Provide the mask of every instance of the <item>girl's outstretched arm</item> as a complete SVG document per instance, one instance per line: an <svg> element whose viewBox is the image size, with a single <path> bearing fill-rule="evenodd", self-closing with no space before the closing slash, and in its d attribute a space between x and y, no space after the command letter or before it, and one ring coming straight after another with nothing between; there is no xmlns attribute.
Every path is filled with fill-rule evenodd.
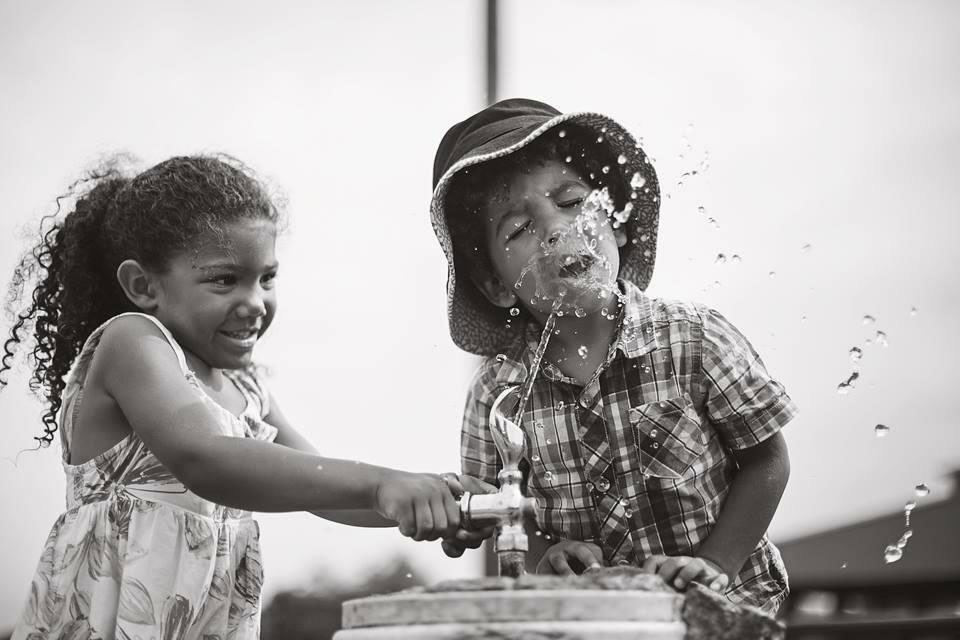
<svg viewBox="0 0 960 640"><path fill-rule="evenodd" d="M459 509L444 480L437 475L409 473L346 460L332 459L274 443L220 435L213 409L186 380L172 348L158 328L146 318L128 316L115 321L104 331L93 366L99 368L103 390L115 400L129 423L159 460L187 487L200 496L221 504L254 511L313 511L368 509L399 524L400 532L415 539L433 539L454 532L459 522Z"/></svg>
<svg viewBox="0 0 960 640"><path fill-rule="evenodd" d="M277 428L278 433L274 442L306 453L319 454L311 442L294 428L285 417L272 394L270 400L270 411L264 420L269 424ZM350 509L348 510L310 510L313 514L319 517L347 525L365 527L391 527L397 524L393 521L385 518L372 509Z"/></svg>

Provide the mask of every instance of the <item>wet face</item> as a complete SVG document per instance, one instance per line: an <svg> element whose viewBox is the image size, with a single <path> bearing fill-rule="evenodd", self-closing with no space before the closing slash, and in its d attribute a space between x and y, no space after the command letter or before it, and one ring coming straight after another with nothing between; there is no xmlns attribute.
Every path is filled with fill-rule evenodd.
<svg viewBox="0 0 960 640"><path fill-rule="evenodd" d="M609 305L613 299L619 264L618 248L627 242L623 230L615 232L605 211L597 209L592 187L568 165L554 160L548 160L521 172L516 172L506 178L503 184L493 185L483 214L487 247L495 277L480 285L490 302L506 308L518 302L525 308L540 315L548 315L556 301L561 298L564 313L589 314Z"/></svg>
<svg viewBox="0 0 960 640"><path fill-rule="evenodd" d="M182 347L212 368L225 369L242 368L250 364L254 346L269 326L276 310L275 280L278 267L275 251L276 228L270 221L238 221L227 226L222 233L198 243L200 248L177 255L169 262L167 271L154 277L158 290L156 316L173 334Z"/></svg>

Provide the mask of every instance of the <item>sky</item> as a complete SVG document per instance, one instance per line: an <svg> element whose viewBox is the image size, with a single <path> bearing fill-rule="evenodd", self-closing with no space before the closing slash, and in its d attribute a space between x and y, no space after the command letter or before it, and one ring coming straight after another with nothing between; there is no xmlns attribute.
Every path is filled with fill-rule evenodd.
<svg viewBox="0 0 960 640"><path fill-rule="evenodd" d="M640 137L660 176L663 193L658 260L650 294L704 302L720 310L746 334L802 410L784 432L791 452L792 477L771 528L773 540L784 540L902 508L920 481L931 486L930 503L951 491L945 475L960 466L960 431L951 405L953 365L960 351L955 319L960 311L960 275L953 245L959 236L960 98L960 5L948 1L672 2L502 0L500 97L537 97L565 111L590 110L609 114ZM446 471L458 468L459 423L466 387L478 361L456 349L448 337L445 313L445 263L427 221L434 148L448 126L483 107L483 5L477 0L355 3L175 2L156 4L93 0L82 4L43 2L0 4L0 195L0 273L6 279L37 220L71 181L105 154L129 151L149 166L175 154L225 150L254 167L287 202L289 226L280 240L279 315L257 351L286 416L326 454L412 470ZM0 630L16 620L49 527L63 508L63 477L56 448L17 455L40 429L41 404L26 392L23 367L0 395L0 566ZM325 580L358 580L396 554L405 554L426 580L479 575L480 554L449 561L436 544L412 543L393 531L352 529L303 514L261 515L267 595ZM836 387L853 372L852 347L862 349L857 387L841 396ZM887 438L874 437L877 423L891 427Z"/></svg>

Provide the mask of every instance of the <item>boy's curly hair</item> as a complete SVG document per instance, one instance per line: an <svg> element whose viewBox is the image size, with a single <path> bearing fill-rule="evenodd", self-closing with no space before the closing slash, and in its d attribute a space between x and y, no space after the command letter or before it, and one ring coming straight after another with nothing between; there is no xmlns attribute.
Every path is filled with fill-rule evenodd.
<svg viewBox="0 0 960 640"><path fill-rule="evenodd" d="M459 273L466 273L475 278L486 276L492 272L483 220L487 202L496 196L496 190L504 188L509 182L509 176L552 160L566 164L596 190L607 186L617 208L622 208L627 202L627 186L617 179L616 162L607 146L591 130L574 125L566 125L561 128L566 133L562 138L558 134L559 128L545 134L525 147L509 155L463 169L453 177L444 205L453 245L455 268Z"/></svg>
<svg viewBox="0 0 960 640"><path fill-rule="evenodd" d="M262 184L245 165L226 155L173 157L131 178L121 168L121 157L110 159L78 181L56 200L56 211L40 220L41 238L21 259L15 268L7 299L7 311L13 323L0 360L0 390L9 383L1 376L12 368L14 356L23 343L33 341L27 356L34 364L29 388L45 397L48 406L42 416L43 434L35 438L42 447L50 444L57 429L56 416L61 406L66 374L92 331L118 313L138 310L125 296L116 279L117 268L125 259L133 259L150 269L163 273L172 257L221 232L226 225L239 219L263 219L279 223L280 212ZM61 217L62 201L75 200L73 208ZM24 291L31 283L35 283L28 299L24 300Z"/></svg>

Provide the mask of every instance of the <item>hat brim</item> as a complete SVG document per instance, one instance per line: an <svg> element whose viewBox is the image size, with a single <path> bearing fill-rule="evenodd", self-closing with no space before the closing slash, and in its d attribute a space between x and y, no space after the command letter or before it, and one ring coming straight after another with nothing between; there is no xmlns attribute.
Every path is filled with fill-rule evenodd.
<svg viewBox="0 0 960 640"><path fill-rule="evenodd" d="M516 129L479 145L446 170L437 183L431 202L431 222L448 263L447 304L450 334L455 344L465 351L479 355L492 355L506 351L523 332L522 322L507 323L505 312L489 303L468 278L457 279L454 249L446 211L446 197L455 175L464 169L515 153L562 124L576 125L595 133L612 157L611 171L617 171L633 209L625 227L628 242L621 250L619 276L645 290L651 279L655 262L660 199L658 182L654 168L632 135L617 122L601 114L590 112L577 112L559 115L528 129ZM630 187L638 173L637 188Z"/></svg>

